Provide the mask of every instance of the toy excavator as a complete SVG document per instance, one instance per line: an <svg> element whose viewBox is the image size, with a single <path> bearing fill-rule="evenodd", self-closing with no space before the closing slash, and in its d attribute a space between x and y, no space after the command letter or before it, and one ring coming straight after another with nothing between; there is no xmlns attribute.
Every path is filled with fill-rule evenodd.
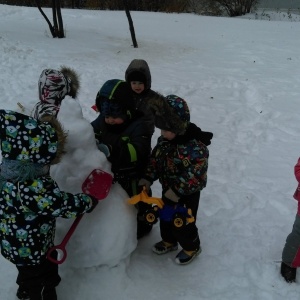
<svg viewBox="0 0 300 300"><path fill-rule="evenodd" d="M144 212L144 218L148 223L153 225L157 222L159 217L165 221L173 222L174 227L179 229L179 228L190 223L195 222L195 218L192 215L191 209L187 209L187 208L181 205L169 206L165 205L161 198L153 197L149 197L144 186L142 192L128 199L128 203L134 205L140 202L145 202L143 203L149 204L149 208Z"/></svg>

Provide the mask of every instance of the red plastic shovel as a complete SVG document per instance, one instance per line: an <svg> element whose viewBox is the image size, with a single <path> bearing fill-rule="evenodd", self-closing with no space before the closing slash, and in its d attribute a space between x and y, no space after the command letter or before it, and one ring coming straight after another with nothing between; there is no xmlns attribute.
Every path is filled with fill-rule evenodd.
<svg viewBox="0 0 300 300"><path fill-rule="evenodd" d="M82 185L82 190L83 192L92 196L99 200L99 201L105 199L107 196L111 187L113 178L110 174L100 169L94 169L86 179ZM48 250L47 255L47 259L56 264L62 264L65 260L67 256L66 245L76 228L83 216L82 214L75 219L69 230L60 244L52 247ZM62 258L56 259L51 256L52 252L57 250Z"/></svg>

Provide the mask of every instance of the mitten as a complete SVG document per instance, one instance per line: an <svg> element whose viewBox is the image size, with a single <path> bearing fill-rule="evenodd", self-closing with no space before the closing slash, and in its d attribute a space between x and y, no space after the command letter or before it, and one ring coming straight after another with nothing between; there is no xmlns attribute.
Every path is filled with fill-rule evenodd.
<svg viewBox="0 0 300 300"><path fill-rule="evenodd" d="M87 213L91 213L95 208L98 204L99 203L98 199L97 199L94 197L90 195L89 196L92 200L92 205L90 209L85 212Z"/></svg>
<svg viewBox="0 0 300 300"><path fill-rule="evenodd" d="M213 133L209 132L202 131L199 137L201 142L205 144L207 146L211 144L211 140L213 137Z"/></svg>
<svg viewBox="0 0 300 300"><path fill-rule="evenodd" d="M108 146L102 143L101 143L97 145L99 150L103 153L104 153L106 157L109 157L110 155L110 150Z"/></svg>
<svg viewBox="0 0 300 300"><path fill-rule="evenodd" d="M180 198L170 187L165 193L164 196L164 198L167 198L167 200L170 200L175 203L179 203L178 202Z"/></svg>
<svg viewBox="0 0 300 300"><path fill-rule="evenodd" d="M150 186L153 184L151 182L143 178L139 180L138 185L138 190L140 193L143 189L144 186L148 195L149 195L150 190Z"/></svg>

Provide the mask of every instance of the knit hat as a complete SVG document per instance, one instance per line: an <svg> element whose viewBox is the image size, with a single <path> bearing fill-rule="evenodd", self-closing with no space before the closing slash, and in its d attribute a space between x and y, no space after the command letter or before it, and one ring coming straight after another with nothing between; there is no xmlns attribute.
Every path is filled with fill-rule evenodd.
<svg viewBox="0 0 300 300"><path fill-rule="evenodd" d="M58 163L62 155L66 136L59 122L52 116L47 116L39 120L33 118L10 110L0 110L0 133L2 156L4 160L11 160L23 162L32 162L30 163L45 165Z"/></svg>
<svg viewBox="0 0 300 300"><path fill-rule="evenodd" d="M38 84L39 96L40 101L51 104L59 105L62 100L63 100L67 94L73 98L77 97L77 93L80 86L79 80L78 76L75 71L68 67L62 66L60 70L48 69L44 69L41 74L39 78Z"/></svg>
<svg viewBox="0 0 300 300"><path fill-rule="evenodd" d="M190 122L190 114L188 106L185 100L175 95L169 95L164 97L159 94L155 92L151 92L149 96L148 102L155 115L155 125L157 128L170 131L180 135L184 134Z"/></svg>
<svg viewBox="0 0 300 300"><path fill-rule="evenodd" d="M122 80L116 79L113 79L106 81L97 94L96 99L96 106L100 113L106 116L122 117L124 118L128 117L130 119L134 111L134 103L133 94L131 89L128 83Z"/></svg>

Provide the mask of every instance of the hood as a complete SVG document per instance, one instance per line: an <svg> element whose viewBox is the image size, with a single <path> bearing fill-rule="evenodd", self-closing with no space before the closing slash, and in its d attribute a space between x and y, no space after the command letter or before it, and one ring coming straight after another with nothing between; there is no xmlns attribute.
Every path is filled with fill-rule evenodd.
<svg viewBox="0 0 300 300"><path fill-rule="evenodd" d="M141 81L144 82L145 86L145 90L149 90L151 87L151 76L150 69L147 62L145 60L139 59L133 59L127 68L125 72L125 80L128 82L130 82L130 76L132 75L136 76L137 73L141 73L141 78L145 78L145 83L142 79Z"/></svg>
<svg viewBox="0 0 300 300"><path fill-rule="evenodd" d="M60 70L48 69L44 69L41 74L39 78L38 85L39 97L40 101L51 104L59 105L62 100L68 95L74 98L76 97L80 86L79 82L79 78L77 74L73 69L63 66Z"/></svg>
<svg viewBox="0 0 300 300"><path fill-rule="evenodd" d="M147 97L147 102L154 113L155 117L155 126L161 129L170 131L180 135L184 134L190 123L190 114L188 106L185 100L175 95L169 95L165 97L155 92L151 92Z"/></svg>
<svg viewBox="0 0 300 300"><path fill-rule="evenodd" d="M64 147L66 136L59 122L52 116L44 116L41 120L37 120L29 116L24 115L20 113L8 110L0 110L0 120L1 124L0 133L2 156L5 159L17 161L37 163L42 165L55 164L59 162L64 151Z"/></svg>
<svg viewBox="0 0 300 300"><path fill-rule="evenodd" d="M96 99L96 105L99 112L108 115L110 111L112 112L116 112L120 115L126 115L130 120L134 113L134 104L133 93L131 89L129 84L125 81L118 79L112 79L105 82L97 94ZM115 113L111 113L112 116L116 115Z"/></svg>

